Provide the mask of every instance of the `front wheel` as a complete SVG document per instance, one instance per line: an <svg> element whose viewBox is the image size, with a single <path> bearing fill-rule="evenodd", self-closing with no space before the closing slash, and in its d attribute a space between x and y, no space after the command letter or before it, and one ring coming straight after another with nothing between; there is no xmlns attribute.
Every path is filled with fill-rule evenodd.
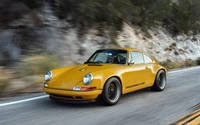
<svg viewBox="0 0 200 125"><path fill-rule="evenodd" d="M166 85L166 75L165 71L161 70L159 71L158 72L155 79L154 84L151 88L153 91L161 91L165 89Z"/></svg>
<svg viewBox="0 0 200 125"><path fill-rule="evenodd" d="M111 78L106 82L104 86L103 91L100 97L100 101L105 105L107 105L111 106L117 104L117 103L119 100L121 96L121 84L119 80L117 78L113 77L114 78Z"/></svg>

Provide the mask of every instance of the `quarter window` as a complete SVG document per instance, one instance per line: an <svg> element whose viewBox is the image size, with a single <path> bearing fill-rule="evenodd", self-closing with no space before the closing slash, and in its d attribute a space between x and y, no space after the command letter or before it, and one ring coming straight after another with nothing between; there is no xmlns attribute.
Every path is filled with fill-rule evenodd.
<svg viewBox="0 0 200 125"><path fill-rule="evenodd" d="M136 64L143 64L144 62L143 54L140 52L131 52L131 57L130 62Z"/></svg>
<svg viewBox="0 0 200 125"><path fill-rule="evenodd" d="M153 61L150 57L145 54L144 53L144 57L145 63L152 63Z"/></svg>

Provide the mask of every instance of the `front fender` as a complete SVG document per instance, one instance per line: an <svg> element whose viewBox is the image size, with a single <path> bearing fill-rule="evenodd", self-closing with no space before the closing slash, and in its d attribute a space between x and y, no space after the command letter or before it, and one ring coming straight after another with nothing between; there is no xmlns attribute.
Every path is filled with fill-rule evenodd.
<svg viewBox="0 0 200 125"><path fill-rule="evenodd" d="M123 88L123 84L122 83L124 83L125 78L123 78L123 74L125 69L123 68L125 67L115 67L117 68L102 70L104 71L97 71L93 73L94 75L94 81L91 82L98 83L99 88L102 89L103 89L104 85L105 85L106 81L112 77L117 77L120 81L121 83Z"/></svg>
<svg viewBox="0 0 200 125"><path fill-rule="evenodd" d="M76 85L79 86L96 86L98 90L103 90L105 84L107 80L111 78L112 77L117 77L120 81L122 85L123 88L123 83L125 82L125 78L123 78L123 75L125 68L120 66L121 67L116 67L111 69L107 69L93 72L92 71L93 79L89 85L85 85L83 82L83 80L82 80Z"/></svg>

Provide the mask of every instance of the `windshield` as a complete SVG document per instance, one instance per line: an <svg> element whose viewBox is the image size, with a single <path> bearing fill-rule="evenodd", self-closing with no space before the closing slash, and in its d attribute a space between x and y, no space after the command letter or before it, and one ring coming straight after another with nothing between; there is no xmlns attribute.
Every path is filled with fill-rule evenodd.
<svg viewBox="0 0 200 125"><path fill-rule="evenodd" d="M127 51L125 50L97 50L88 60L86 63L103 63L118 64L126 64L127 55Z"/></svg>

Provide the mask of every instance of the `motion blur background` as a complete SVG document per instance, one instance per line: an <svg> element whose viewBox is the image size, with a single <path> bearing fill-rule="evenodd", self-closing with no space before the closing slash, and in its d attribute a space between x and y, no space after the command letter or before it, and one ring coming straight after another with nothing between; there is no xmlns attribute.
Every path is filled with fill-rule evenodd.
<svg viewBox="0 0 200 125"><path fill-rule="evenodd" d="M200 64L200 1L198 0L112 0L1 0L0 3L0 97L11 96L22 93L41 92L43 83L43 74L51 69L76 64L83 63L96 49L112 47L132 47L142 49L154 57L161 63L169 69L198 65Z"/></svg>

